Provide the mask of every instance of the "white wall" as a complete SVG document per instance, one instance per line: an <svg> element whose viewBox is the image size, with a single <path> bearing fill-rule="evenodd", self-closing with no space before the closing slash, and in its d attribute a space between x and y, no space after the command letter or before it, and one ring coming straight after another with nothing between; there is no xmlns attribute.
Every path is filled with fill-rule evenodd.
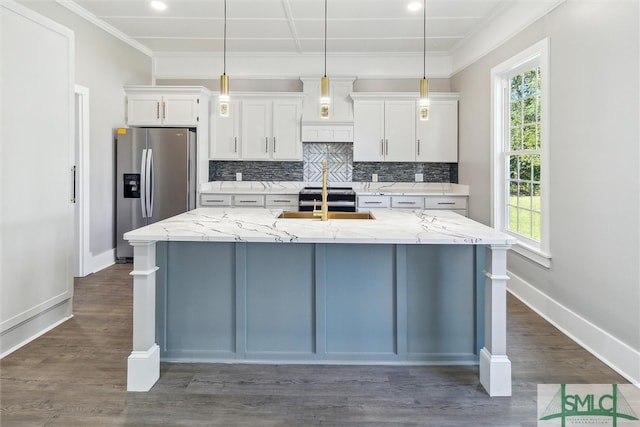
<svg viewBox="0 0 640 427"><path fill-rule="evenodd" d="M151 84L151 58L110 35L74 13L54 2L43 2L23 1L22 4L74 31L76 44L75 59L76 84L89 88L90 92L90 227L90 250L94 258L94 266L91 270L96 271L113 262L114 234L114 153L113 128L125 126L125 99L123 86L129 84Z"/></svg>
<svg viewBox="0 0 640 427"><path fill-rule="evenodd" d="M550 38L550 105L545 107L550 109L550 214L552 267L547 270L515 254L509 256L509 269L513 276L509 288L566 332L634 381L640 382L640 261L639 106L639 6L637 1L583 1L566 2L487 55L451 78L451 89L460 92L460 148L459 179L461 183L471 183L470 217L490 225L490 69L546 36Z"/></svg>

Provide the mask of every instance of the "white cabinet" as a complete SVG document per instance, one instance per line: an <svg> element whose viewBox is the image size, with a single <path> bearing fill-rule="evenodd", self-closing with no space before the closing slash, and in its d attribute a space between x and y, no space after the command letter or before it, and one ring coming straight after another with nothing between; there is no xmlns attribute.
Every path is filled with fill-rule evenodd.
<svg viewBox="0 0 640 427"><path fill-rule="evenodd" d="M430 93L430 118L426 121L417 120L418 108L418 93L407 93L355 92L350 95L354 101L354 161L431 162L454 163L458 161L458 93Z"/></svg>
<svg viewBox="0 0 640 427"><path fill-rule="evenodd" d="M260 194L236 194L232 196L233 200L233 206L238 207L264 207L265 200L265 196Z"/></svg>
<svg viewBox="0 0 640 427"><path fill-rule="evenodd" d="M406 100L356 99L354 103L354 140L353 155L354 161L391 161L396 162L415 161L416 104L414 100Z"/></svg>
<svg viewBox="0 0 640 427"><path fill-rule="evenodd" d="M129 86L124 88L127 94L127 125L132 126L197 126L203 113L207 111L209 98L202 88L181 87L169 87L151 86L135 87Z"/></svg>
<svg viewBox="0 0 640 427"><path fill-rule="evenodd" d="M227 194L214 194L204 193L200 195L200 206L218 207L231 206L231 195Z"/></svg>
<svg viewBox="0 0 640 427"><path fill-rule="evenodd" d="M219 193L202 193L200 196L200 206L205 207L249 207L277 209L281 209L284 211L298 211L298 194L247 194L237 193L231 194L227 193L223 194Z"/></svg>
<svg viewBox="0 0 640 427"><path fill-rule="evenodd" d="M241 158L247 160L302 160L302 146L300 130L302 104L301 99L274 99L256 98L242 100L241 125Z"/></svg>
<svg viewBox="0 0 640 427"><path fill-rule="evenodd" d="M211 120L211 130L209 150L209 154L210 158L218 160L238 160L240 157L240 118L241 104L239 100L232 99L229 106L229 115L225 117L220 116L217 108L212 109Z"/></svg>
<svg viewBox="0 0 640 427"><path fill-rule="evenodd" d="M390 208L390 197L382 195L364 195L360 196L357 196L357 207L358 211L366 211L372 209L386 209Z"/></svg>
<svg viewBox="0 0 640 427"><path fill-rule="evenodd" d="M279 208L285 211L298 211L298 194L287 194L283 195L273 194L267 194L265 197L265 208Z"/></svg>
<svg viewBox="0 0 640 427"><path fill-rule="evenodd" d="M435 162L454 163L458 161L458 98L450 99L431 98L430 105L429 120L423 121L417 120L417 145L416 160L422 162Z"/></svg>
<svg viewBox="0 0 640 427"><path fill-rule="evenodd" d="M424 197L420 196L391 196L391 207L394 209L424 209Z"/></svg>
<svg viewBox="0 0 640 427"><path fill-rule="evenodd" d="M464 216L468 216L467 210L467 206L468 196L426 196L424 199L425 209L436 210L451 210L460 214Z"/></svg>

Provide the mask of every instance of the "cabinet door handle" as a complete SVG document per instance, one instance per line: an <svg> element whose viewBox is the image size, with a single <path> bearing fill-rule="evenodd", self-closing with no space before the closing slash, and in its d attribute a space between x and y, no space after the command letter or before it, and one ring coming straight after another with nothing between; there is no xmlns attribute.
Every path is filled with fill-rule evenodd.
<svg viewBox="0 0 640 427"><path fill-rule="evenodd" d="M215 199L205 199L205 202L210 203L223 203L224 201L225 200Z"/></svg>
<svg viewBox="0 0 640 427"><path fill-rule="evenodd" d="M419 157L420 153L420 139L418 139L417 142L417 154Z"/></svg>
<svg viewBox="0 0 640 427"><path fill-rule="evenodd" d="M265 137L265 152L268 152L268 137Z"/></svg>
<svg viewBox="0 0 640 427"><path fill-rule="evenodd" d="M399 201L398 204L413 205L417 204L415 203L417 202L405 201Z"/></svg>
<svg viewBox="0 0 640 427"><path fill-rule="evenodd" d="M273 151L275 154L276 150L276 138L274 135L273 140Z"/></svg>
<svg viewBox="0 0 640 427"><path fill-rule="evenodd" d="M160 102L155 103L157 104L156 114L158 121L160 118Z"/></svg>
<svg viewBox="0 0 640 427"><path fill-rule="evenodd" d="M384 147L384 139L381 139L381 155L384 155L385 154Z"/></svg>
<svg viewBox="0 0 640 427"><path fill-rule="evenodd" d="M77 169L75 165L71 167L72 177L72 189L73 191L71 199L70 198L71 203L76 203L76 175Z"/></svg>
<svg viewBox="0 0 640 427"><path fill-rule="evenodd" d="M166 119L166 102L163 101L163 119Z"/></svg>
<svg viewBox="0 0 640 427"><path fill-rule="evenodd" d="M380 204L383 202L379 201L366 201L363 203L368 204Z"/></svg>
<svg viewBox="0 0 640 427"><path fill-rule="evenodd" d="M436 204L441 205L455 205L455 202L439 202Z"/></svg>
<svg viewBox="0 0 640 427"><path fill-rule="evenodd" d="M237 202L242 203L257 203L257 201L255 200L240 200Z"/></svg>
<svg viewBox="0 0 640 427"><path fill-rule="evenodd" d="M388 143L388 139L385 140L386 150L385 155L388 155L388 149L389 145Z"/></svg>
<svg viewBox="0 0 640 427"><path fill-rule="evenodd" d="M275 203L291 203L291 201L289 200L284 200L276 199L272 201Z"/></svg>
<svg viewBox="0 0 640 427"><path fill-rule="evenodd" d="M234 136L234 152L237 153L237 137Z"/></svg>

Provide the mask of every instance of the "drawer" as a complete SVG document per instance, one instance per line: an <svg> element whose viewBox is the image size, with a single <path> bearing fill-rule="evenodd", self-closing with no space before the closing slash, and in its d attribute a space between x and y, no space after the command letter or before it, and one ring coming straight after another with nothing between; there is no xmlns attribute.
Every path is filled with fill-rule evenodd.
<svg viewBox="0 0 640 427"><path fill-rule="evenodd" d="M231 195L227 194L200 194L200 206L231 206Z"/></svg>
<svg viewBox="0 0 640 427"><path fill-rule="evenodd" d="M424 209L424 197L418 196L391 196L391 207L395 209Z"/></svg>
<svg viewBox="0 0 640 427"><path fill-rule="evenodd" d="M262 195L249 194L247 195L233 195L233 206L238 207L264 207L265 197Z"/></svg>
<svg viewBox="0 0 640 427"><path fill-rule="evenodd" d="M425 198L425 209L446 209L450 210L459 209L467 209L467 196L429 196Z"/></svg>
<svg viewBox="0 0 640 427"><path fill-rule="evenodd" d="M298 201L298 195L296 194L277 195L269 194L265 196L266 202L266 206L271 207L283 206L284 207L296 207L297 211Z"/></svg>
<svg viewBox="0 0 640 427"><path fill-rule="evenodd" d="M363 196L358 196L357 200L358 208L390 208L390 198L387 196L369 196L365 195Z"/></svg>

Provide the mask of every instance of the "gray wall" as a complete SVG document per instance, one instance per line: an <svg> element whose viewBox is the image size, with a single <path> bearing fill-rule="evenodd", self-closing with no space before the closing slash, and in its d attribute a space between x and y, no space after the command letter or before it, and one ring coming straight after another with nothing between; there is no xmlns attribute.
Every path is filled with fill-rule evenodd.
<svg viewBox="0 0 640 427"><path fill-rule="evenodd" d="M94 257L114 249L114 220L113 216L114 190L114 157L113 128L125 126L125 98L123 86L127 84L151 84L151 58L117 39L59 4L52 2L21 2L26 6L74 31L75 37L76 84L88 87L90 91L90 219L90 250Z"/></svg>
<svg viewBox="0 0 640 427"><path fill-rule="evenodd" d="M639 206L639 44L639 13L637 1L568 1L486 56L451 78L451 90L460 92L460 137L459 182L471 184L470 217L490 225L490 69L545 37L550 37L550 171L550 219L552 266L547 270L515 254L509 255L509 269L549 297L638 351L640 347Z"/></svg>

